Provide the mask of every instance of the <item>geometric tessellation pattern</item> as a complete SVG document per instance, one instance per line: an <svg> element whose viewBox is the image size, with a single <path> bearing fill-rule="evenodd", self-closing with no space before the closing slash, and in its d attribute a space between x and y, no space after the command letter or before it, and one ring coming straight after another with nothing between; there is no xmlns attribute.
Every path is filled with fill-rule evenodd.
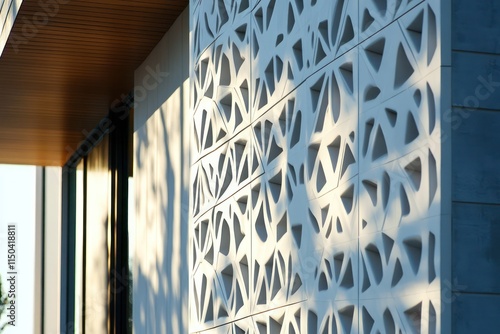
<svg viewBox="0 0 500 334"><path fill-rule="evenodd" d="M190 258L190 332L210 333L440 333L441 296L440 237L441 193L441 107L440 2L409 0L229 0L209 1L191 0L191 76L193 133L190 200L191 219Z"/></svg>

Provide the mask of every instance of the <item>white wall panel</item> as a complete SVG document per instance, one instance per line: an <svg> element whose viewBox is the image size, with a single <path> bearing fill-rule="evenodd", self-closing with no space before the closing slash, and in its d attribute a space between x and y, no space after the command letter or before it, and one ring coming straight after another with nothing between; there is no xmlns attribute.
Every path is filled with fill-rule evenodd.
<svg viewBox="0 0 500 334"><path fill-rule="evenodd" d="M441 122L443 85L441 50L441 1L367 1L240 0L236 1L191 1L192 120L194 131L190 189L192 239L190 332L259 333L352 333L441 332L441 284L450 272L441 268L442 237L441 232L448 229L448 204L442 202L443 185L448 192L448 179L443 180L443 147Z"/></svg>
<svg viewBox="0 0 500 334"><path fill-rule="evenodd" d="M131 233L135 240L133 279L133 320L135 333L188 333L188 232L189 144L190 122L188 105L189 101L189 82L188 77L189 55L188 47L189 35L189 12L185 11L178 19L135 73L134 149L135 219L135 231Z"/></svg>

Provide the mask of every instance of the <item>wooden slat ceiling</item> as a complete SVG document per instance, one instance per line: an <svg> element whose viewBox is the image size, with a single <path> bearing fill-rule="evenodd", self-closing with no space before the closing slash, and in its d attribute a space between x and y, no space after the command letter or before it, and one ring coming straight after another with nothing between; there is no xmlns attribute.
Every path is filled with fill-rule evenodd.
<svg viewBox="0 0 500 334"><path fill-rule="evenodd" d="M37 13L44 13L37 0L24 0L6 46L0 60L0 163L62 166L84 136L85 131L90 132L106 114L112 101L133 89L134 70L138 67L187 5L189 0L157 0L139 1L117 0L80 0L62 1L55 16L49 17L47 25L37 25L35 35L27 29L26 22L32 22ZM18 45L17 51L13 44L19 36L25 38L26 43Z"/></svg>

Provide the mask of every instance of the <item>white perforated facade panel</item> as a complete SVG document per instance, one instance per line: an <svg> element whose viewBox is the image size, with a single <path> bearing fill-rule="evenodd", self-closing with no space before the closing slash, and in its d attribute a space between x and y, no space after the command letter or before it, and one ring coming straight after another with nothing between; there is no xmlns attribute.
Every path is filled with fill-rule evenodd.
<svg viewBox="0 0 500 334"><path fill-rule="evenodd" d="M450 218L442 195L449 182L442 177L443 153L442 97L443 68L440 1L266 0L191 1L191 82L193 139L191 143L191 187L190 332L246 333L439 333L442 328L443 309L442 283L448 271L442 265L442 230Z"/></svg>

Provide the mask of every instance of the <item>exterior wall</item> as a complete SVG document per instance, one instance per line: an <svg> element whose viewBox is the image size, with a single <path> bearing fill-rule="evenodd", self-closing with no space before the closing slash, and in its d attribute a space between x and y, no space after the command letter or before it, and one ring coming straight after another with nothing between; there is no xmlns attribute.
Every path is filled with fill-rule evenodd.
<svg viewBox="0 0 500 334"><path fill-rule="evenodd" d="M135 237L133 280L133 320L135 333L188 333L188 268L187 263L188 241L189 135L189 83L188 79L189 55L189 11L186 10L179 18L135 73L134 150L135 226L137 230L129 232Z"/></svg>
<svg viewBox="0 0 500 334"><path fill-rule="evenodd" d="M498 172L500 157L498 152L500 117L500 39L500 23L497 18L500 12L500 5L498 1L474 3L463 0L453 0L453 37L452 41L453 109L450 120L453 131L453 162L452 166L453 186L453 301L453 333L490 332L500 325L498 317L500 310L500 254L499 250L500 232L500 178Z"/></svg>
<svg viewBox="0 0 500 334"><path fill-rule="evenodd" d="M413 332L434 333L446 330L449 320L442 304L441 285L450 272L441 259L449 254L447 237L450 219L448 170L450 158L441 152L451 142L442 140L441 112L450 86L442 87L443 77L448 78L449 68L443 67L441 1L389 1L267 0L209 1L191 0L190 9L193 143L190 194L192 240L190 250L190 332L329 333Z"/></svg>
<svg viewBox="0 0 500 334"><path fill-rule="evenodd" d="M3 0L0 4L0 57L5 47L7 42L7 41L15 20L20 7L23 1L21 0Z"/></svg>

